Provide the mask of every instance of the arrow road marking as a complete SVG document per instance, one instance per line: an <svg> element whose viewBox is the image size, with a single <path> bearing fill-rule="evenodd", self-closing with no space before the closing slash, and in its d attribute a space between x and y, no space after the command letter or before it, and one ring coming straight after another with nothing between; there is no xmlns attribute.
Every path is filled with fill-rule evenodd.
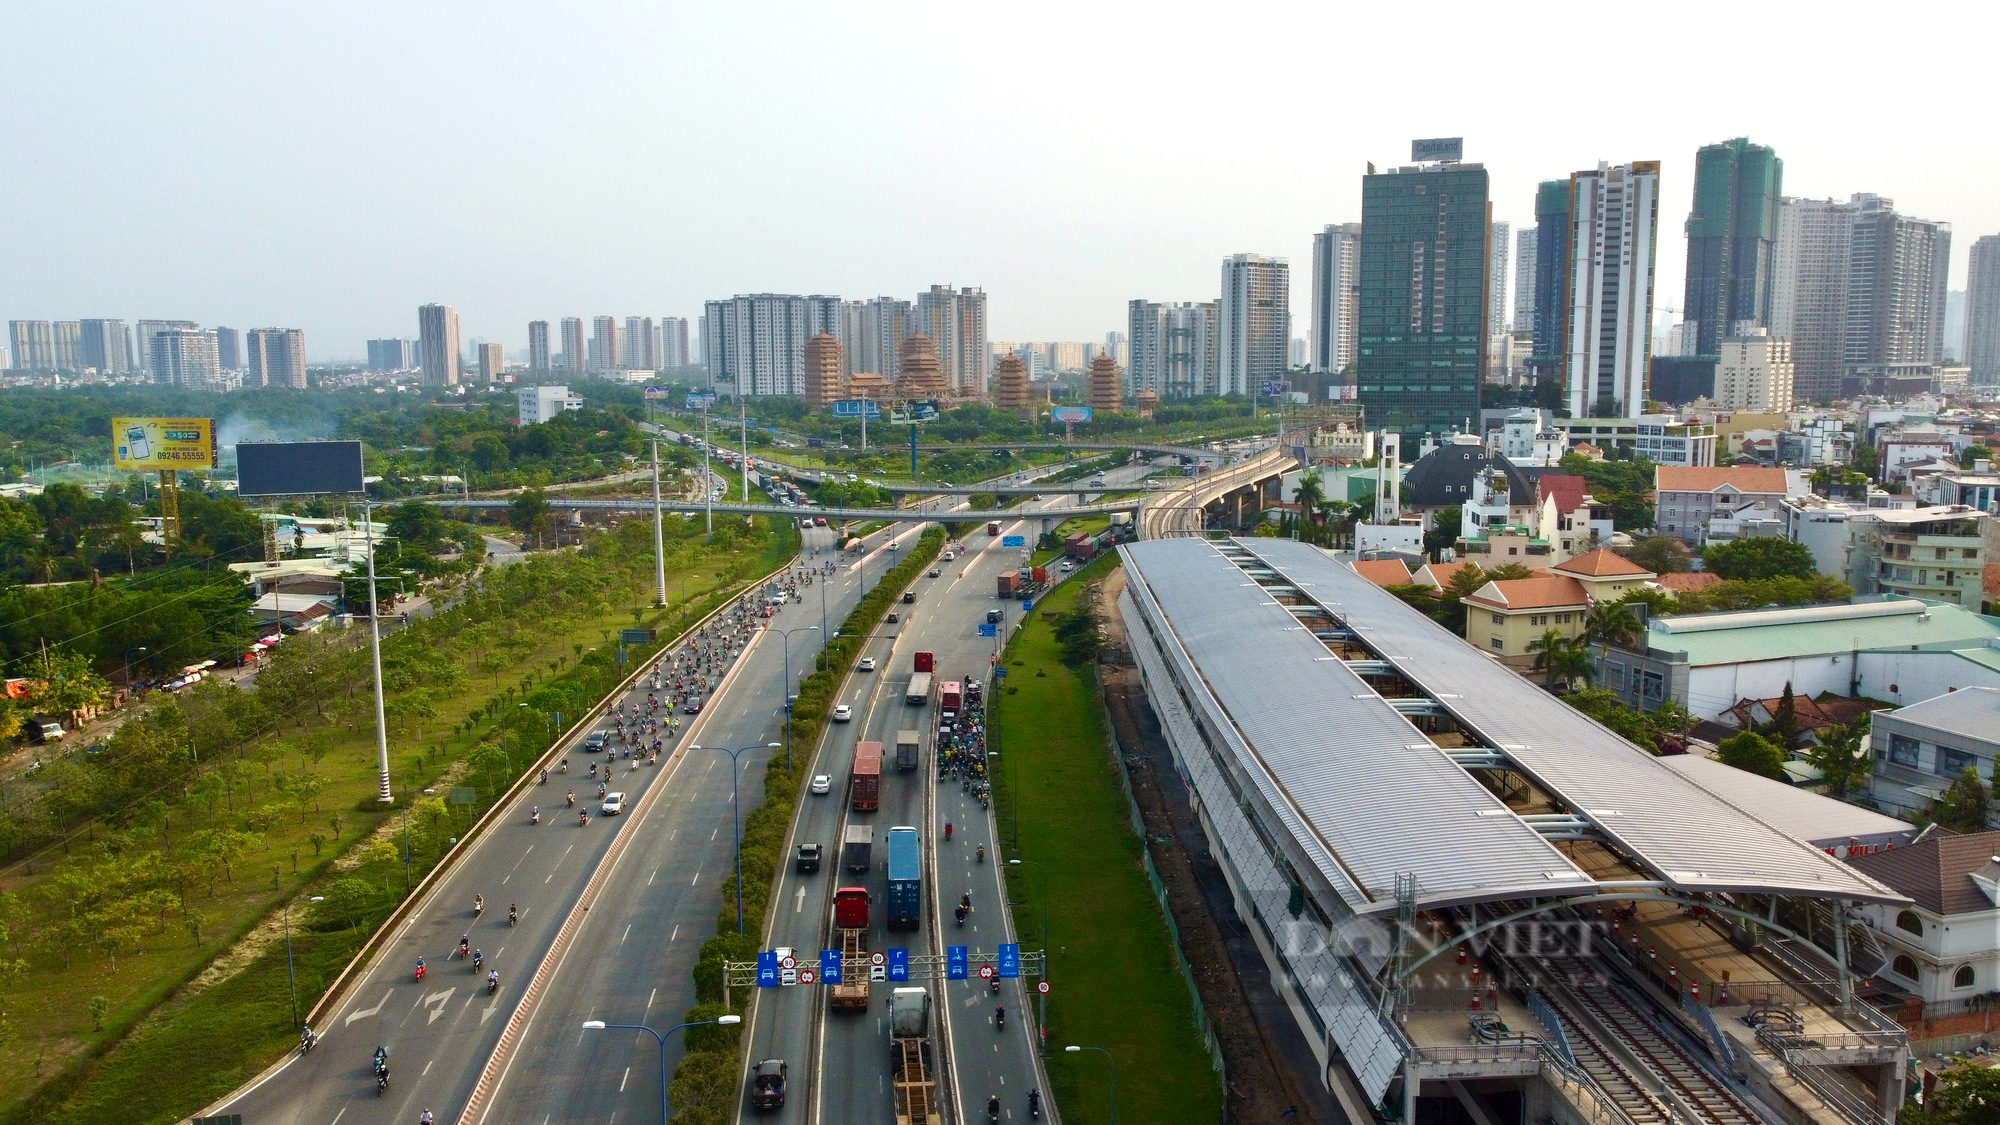
<svg viewBox="0 0 2000 1125"><path fill-rule="evenodd" d="M343 1026L347 1026L361 1019L372 1018L379 1014L395 989L391 988L386 991L381 1001L371 1009L351 1011L344 1019Z"/></svg>
<svg viewBox="0 0 2000 1125"><path fill-rule="evenodd" d="M796 896L795 913L802 913L804 899L806 895L805 887L801 886L797 888Z"/></svg>
<svg viewBox="0 0 2000 1125"><path fill-rule="evenodd" d="M434 1022L445 1014L445 1007L449 1000L456 990L455 986L424 997L422 1003L431 1009L427 1019L427 1025Z"/></svg>

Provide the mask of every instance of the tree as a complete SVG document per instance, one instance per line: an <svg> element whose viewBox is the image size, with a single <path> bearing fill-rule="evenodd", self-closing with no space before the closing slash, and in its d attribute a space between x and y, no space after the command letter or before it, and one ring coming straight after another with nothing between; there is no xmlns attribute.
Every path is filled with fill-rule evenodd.
<svg viewBox="0 0 2000 1125"><path fill-rule="evenodd" d="M1632 547L1623 552L1626 559L1656 574L1683 573L1691 569L1690 553L1685 545L1679 538L1669 535L1656 535L1637 539Z"/></svg>
<svg viewBox="0 0 2000 1125"><path fill-rule="evenodd" d="M1524 564L1517 562L1509 562L1486 571L1484 576L1487 581L1512 581L1534 577L1534 572Z"/></svg>
<svg viewBox="0 0 2000 1125"><path fill-rule="evenodd" d="M1778 781L1788 780L1784 765L1786 759L1785 751L1764 737L1752 731L1744 731L1723 740L1718 746L1718 760L1739 769Z"/></svg>
<svg viewBox="0 0 2000 1125"><path fill-rule="evenodd" d="M1816 742L1806 753L1806 760L1819 771L1822 780L1833 797L1842 799L1870 774L1870 762L1864 741L1868 719L1864 717L1852 723L1829 725L1820 731Z"/></svg>
<svg viewBox="0 0 2000 1125"><path fill-rule="evenodd" d="M2000 1125L2000 1069L1969 1062L1941 1072L1922 1109L1906 1108L1897 1118L1902 1125Z"/></svg>
<svg viewBox="0 0 2000 1125"><path fill-rule="evenodd" d="M1294 498L1298 506L1300 517L1311 520L1327 502L1323 479L1317 469L1308 466L1301 474Z"/></svg>
<svg viewBox="0 0 2000 1125"><path fill-rule="evenodd" d="M1788 679L1784 685L1782 696L1774 714L1770 732L1776 734L1780 746L1790 749L1796 743L1798 728L1793 683Z"/></svg>
<svg viewBox="0 0 2000 1125"><path fill-rule="evenodd" d="M1636 642L1640 631L1638 617L1630 607L1618 601L1596 605L1585 618L1584 635L1589 642L1604 645L1630 646Z"/></svg>
<svg viewBox="0 0 2000 1125"><path fill-rule="evenodd" d="M510 504L509 521L511 526L524 535L535 535L538 546L542 544L542 539L552 522L551 509L545 494L539 489L529 489L518 495Z"/></svg>
<svg viewBox="0 0 2000 1125"><path fill-rule="evenodd" d="M1533 669L1544 673L1546 683L1552 686L1559 683L1567 687L1573 686L1578 679L1589 681L1593 675L1587 652L1583 645L1567 637L1558 629L1552 628L1526 646L1535 656Z"/></svg>
<svg viewBox="0 0 2000 1125"><path fill-rule="evenodd" d="M1432 527L1423 533L1423 547L1432 562L1441 561L1442 551L1455 545L1460 536L1462 528L1462 509L1456 505L1436 510L1432 516Z"/></svg>
<svg viewBox="0 0 2000 1125"><path fill-rule="evenodd" d="M1929 818L1947 829L1960 834L1983 831L1987 828L1987 809L1990 799L1990 790L1969 766L1955 779L1942 797L1933 803L1927 811Z"/></svg>
<svg viewBox="0 0 2000 1125"><path fill-rule="evenodd" d="M82 654L61 649L43 648L30 661L30 705L35 712L46 715L69 716L100 704L109 694L109 684L92 669L89 659Z"/></svg>
<svg viewBox="0 0 2000 1125"><path fill-rule="evenodd" d="M1817 573L1815 561L1809 548L1803 544L1785 539L1758 537L1710 545L1701 552L1707 569L1727 580L1767 579L1781 577L1792 577L1804 580L1810 579Z"/></svg>

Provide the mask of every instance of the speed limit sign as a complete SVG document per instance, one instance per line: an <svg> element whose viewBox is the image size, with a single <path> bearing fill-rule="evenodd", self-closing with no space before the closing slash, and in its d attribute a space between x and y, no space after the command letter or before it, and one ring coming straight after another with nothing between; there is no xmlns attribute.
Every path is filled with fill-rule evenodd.
<svg viewBox="0 0 2000 1125"><path fill-rule="evenodd" d="M801 985L810 985L816 983L817 979L817 975L816 971L810 968L799 969L798 976L798 980Z"/></svg>
<svg viewBox="0 0 2000 1125"><path fill-rule="evenodd" d="M978 974L982 979L988 980L992 979L995 973L994 967L990 965L983 965L979 967Z"/></svg>
<svg viewBox="0 0 2000 1125"><path fill-rule="evenodd" d="M1038 992L1043 995L1047 995L1051 990L1050 982L1046 980L1042 980L1037 983L1036 988Z"/></svg>
<svg viewBox="0 0 2000 1125"><path fill-rule="evenodd" d="M880 966L886 964L886 956L884 952L877 951L870 954L870 960L872 965Z"/></svg>

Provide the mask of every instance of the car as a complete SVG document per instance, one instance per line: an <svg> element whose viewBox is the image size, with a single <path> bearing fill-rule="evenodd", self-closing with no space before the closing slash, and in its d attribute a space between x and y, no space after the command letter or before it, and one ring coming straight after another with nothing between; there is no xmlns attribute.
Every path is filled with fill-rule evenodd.
<svg viewBox="0 0 2000 1125"><path fill-rule="evenodd" d="M917 594L913 591L906 591L902 596L901 601L905 604L913 604L917 599Z"/></svg>
<svg viewBox="0 0 2000 1125"><path fill-rule="evenodd" d="M827 527L828 523L825 517L814 517L813 521L814 526L822 528Z"/></svg>
<svg viewBox="0 0 2000 1125"><path fill-rule="evenodd" d="M1106 483L1105 479L1101 477L1094 478L1089 481L1090 486L1095 487L1105 487Z"/></svg>
<svg viewBox="0 0 2000 1125"><path fill-rule="evenodd" d="M1000 624L1003 618L1003 612L996 608L987 610L986 619L987 623L992 624Z"/></svg>
<svg viewBox="0 0 2000 1125"><path fill-rule="evenodd" d="M814 775L810 783L810 792L814 795L825 795L831 792L831 780L830 775L824 774Z"/></svg>
<svg viewBox="0 0 2000 1125"><path fill-rule="evenodd" d="M757 1063L751 1074L749 1101L752 1109L760 1111L781 1110L785 1104L787 1063L781 1059L766 1059Z"/></svg>
<svg viewBox="0 0 2000 1125"><path fill-rule="evenodd" d="M851 720L853 713L852 706L843 703L835 706L832 713L832 719L836 722L847 722Z"/></svg>
<svg viewBox="0 0 2000 1125"><path fill-rule="evenodd" d="M939 568L931 568L928 573L928 577L932 578L936 578L940 577L941 572Z"/></svg>
<svg viewBox="0 0 2000 1125"><path fill-rule="evenodd" d="M1066 573L1074 570L1075 566L1074 562L1070 560L1065 560L1060 566L1060 570Z"/></svg>
<svg viewBox="0 0 2000 1125"><path fill-rule="evenodd" d="M858 663L857 670L861 672L871 672L875 670L876 666L876 660L872 657L864 657Z"/></svg>
<svg viewBox="0 0 2000 1125"><path fill-rule="evenodd" d="M683 705L683 712L690 715L699 713L702 708L702 700L697 696L691 696Z"/></svg>
<svg viewBox="0 0 2000 1125"><path fill-rule="evenodd" d="M616 816L622 811L626 798L626 794L622 792L610 792L600 806L600 814L606 816Z"/></svg>
<svg viewBox="0 0 2000 1125"><path fill-rule="evenodd" d="M599 729L587 735L583 744L584 749L588 751L600 751L607 745L609 739L608 732Z"/></svg>
<svg viewBox="0 0 2000 1125"><path fill-rule="evenodd" d="M820 868L822 856L822 845L815 843L803 843L798 845L796 859L796 870L801 873L816 873Z"/></svg>
<svg viewBox="0 0 2000 1125"><path fill-rule="evenodd" d="M890 612L886 618L886 623L891 624L898 624L900 621L900 614L895 612Z"/></svg>

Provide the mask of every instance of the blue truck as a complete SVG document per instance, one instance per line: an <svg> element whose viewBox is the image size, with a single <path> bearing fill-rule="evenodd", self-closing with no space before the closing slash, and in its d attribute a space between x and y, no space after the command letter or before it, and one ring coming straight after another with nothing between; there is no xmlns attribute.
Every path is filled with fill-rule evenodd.
<svg viewBox="0 0 2000 1125"><path fill-rule="evenodd" d="M922 879L919 835L916 827L896 826L889 829L887 839L888 866L887 927L892 930L913 930L918 929L922 913Z"/></svg>

